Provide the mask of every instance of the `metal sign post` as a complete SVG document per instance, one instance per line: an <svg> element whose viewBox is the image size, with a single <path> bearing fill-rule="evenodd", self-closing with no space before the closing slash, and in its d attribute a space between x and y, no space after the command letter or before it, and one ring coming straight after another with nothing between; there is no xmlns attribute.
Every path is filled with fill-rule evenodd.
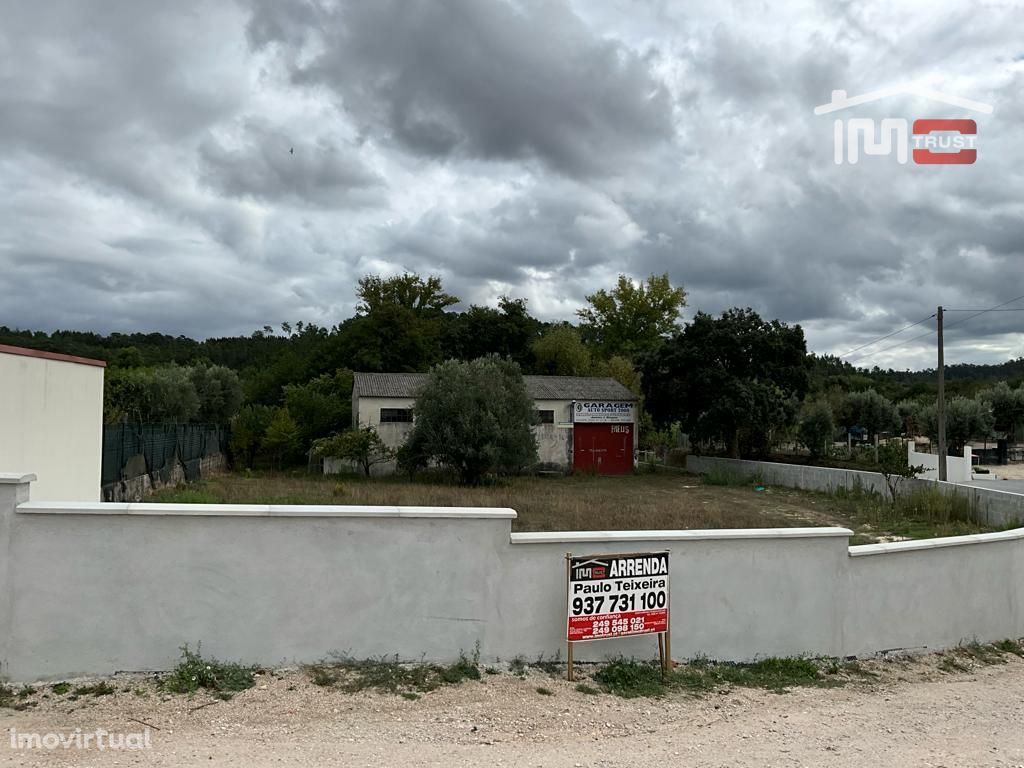
<svg viewBox="0 0 1024 768"><path fill-rule="evenodd" d="M574 681L573 648L575 642L609 639L648 634L658 634L659 658L663 676L671 670L671 645L669 556L668 550L656 552L575 556L571 553L566 553L567 655L567 680Z"/></svg>

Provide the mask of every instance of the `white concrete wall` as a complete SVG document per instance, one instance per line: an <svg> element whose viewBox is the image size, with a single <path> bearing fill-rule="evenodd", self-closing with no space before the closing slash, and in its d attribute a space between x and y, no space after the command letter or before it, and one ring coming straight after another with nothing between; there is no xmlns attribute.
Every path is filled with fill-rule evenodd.
<svg viewBox="0 0 1024 768"><path fill-rule="evenodd" d="M974 536L847 548L849 530L838 528L509 534L513 510L320 506L97 504L28 501L30 476L0 475L0 672L17 681L172 667L182 644L200 642L209 655L266 664L315 661L339 650L361 658L396 653L407 659L451 659L479 644L483 659L564 655L565 553L671 550L673 651L677 659L703 654L719 659L744 660L766 655L860 655L896 648L938 649L971 639L989 641L1024 635L1024 530ZM615 652L654 658L655 638L577 644L579 660L600 660Z"/></svg>
<svg viewBox="0 0 1024 768"><path fill-rule="evenodd" d="M877 473L852 470L712 457L702 457L690 455L687 459L686 470L697 474L715 471L730 472L742 477L757 476L769 484L802 489L829 492L841 487L851 490L860 489L886 495L888 491L883 476ZM1018 526L1024 524L1024 494L1004 491L997 488L984 488L934 480L914 479L900 482L899 493L921 488L933 488L944 494L961 496L968 500L980 523L994 527Z"/></svg>
<svg viewBox="0 0 1024 768"><path fill-rule="evenodd" d="M841 487L852 491L858 489L883 494L887 493L885 481L880 473L802 465L689 455L686 459L686 469L696 474L702 474L714 471L732 473L743 477L759 476L764 483L807 490L832 491Z"/></svg>
<svg viewBox="0 0 1024 768"><path fill-rule="evenodd" d="M39 500L81 499L95 501L100 499L103 419L103 367L0 351L0 468L34 473L39 477L32 494Z"/></svg>
<svg viewBox="0 0 1024 768"><path fill-rule="evenodd" d="M957 483L970 482L972 478L972 452L970 446L965 446L962 457L947 456L947 482ZM939 456L935 454L916 452L912 442L907 442L908 462L910 466L923 466L926 470L918 477L928 480L938 480L938 464Z"/></svg>

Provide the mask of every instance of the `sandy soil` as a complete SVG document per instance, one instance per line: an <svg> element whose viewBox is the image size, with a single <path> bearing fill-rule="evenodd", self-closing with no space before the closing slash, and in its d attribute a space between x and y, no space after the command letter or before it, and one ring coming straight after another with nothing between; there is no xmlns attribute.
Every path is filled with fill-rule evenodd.
<svg viewBox="0 0 1024 768"><path fill-rule="evenodd" d="M1024 480L1024 464L1009 464L1007 465L988 465L984 467L991 473L996 475L999 479L1016 480Z"/></svg>
<svg viewBox="0 0 1024 768"><path fill-rule="evenodd" d="M625 700L606 695L583 695L566 682L533 672L525 680L504 674L427 694L417 701L370 693L347 694L310 685L302 673L294 671L261 676L256 687L225 703L205 697L162 696L149 682L117 677L117 695L76 700L51 695L26 712L0 711L0 765L7 766L308 766L331 765L356 766L653 766L948 766L1024 766L1024 662L1013 657L1007 664L945 674L931 661L874 662L883 674L875 680L830 689L803 688L782 695L738 688L697 698L678 695L660 699ZM74 729L137 732L145 728L139 721L151 724L151 750L143 752L80 750L12 750L8 730L71 733ZM538 693L538 685L552 690L552 696Z"/></svg>

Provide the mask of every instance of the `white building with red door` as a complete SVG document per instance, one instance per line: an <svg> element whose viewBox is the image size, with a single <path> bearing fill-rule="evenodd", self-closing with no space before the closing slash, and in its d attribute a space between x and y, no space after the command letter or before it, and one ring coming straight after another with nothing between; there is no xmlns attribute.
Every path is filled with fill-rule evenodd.
<svg viewBox="0 0 1024 768"><path fill-rule="evenodd" d="M537 437L540 465L552 468L592 471L601 474L622 474L632 472L638 443L636 396L616 380L609 378L545 376L524 376L527 391L534 400L539 422L533 429ZM354 425L374 427L388 447L397 448L404 443L412 427L412 407L420 389L426 381L426 373L355 373L352 401L352 420ZM328 459L325 463L325 473L351 469L343 462Z"/></svg>

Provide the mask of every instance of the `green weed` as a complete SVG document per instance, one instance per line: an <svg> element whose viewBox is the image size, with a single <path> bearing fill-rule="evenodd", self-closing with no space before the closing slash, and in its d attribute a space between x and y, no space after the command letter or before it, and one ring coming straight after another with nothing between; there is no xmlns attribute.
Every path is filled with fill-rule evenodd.
<svg viewBox="0 0 1024 768"><path fill-rule="evenodd" d="M175 693L191 694L202 688L214 694L219 694L228 699L235 693L252 687L255 683L255 674L261 670L257 667L218 661L214 659L205 659L201 656L199 643L193 653L187 644L181 648L181 659L176 667L161 682L161 686L164 690Z"/></svg>
<svg viewBox="0 0 1024 768"><path fill-rule="evenodd" d="M627 698L661 696L676 690L696 695L709 692L723 686L760 688L779 693L798 686L830 687L844 684L845 680L836 676L841 671L852 671L838 665L835 660L818 660L801 657L771 657L748 663L720 663L698 658L680 666L664 676L656 663L616 658L595 674L594 678L607 692Z"/></svg>
<svg viewBox="0 0 1024 768"><path fill-rule="evenodd" d="M115 688L106 681L102 681L89 685L85 685L74 688L73 694L78 697L91 695L96 697L110 695L116 692Z"/></svg>
<svg viewBox="0 0 1024 768"><path fill-rule="evenodd" d="M398 656L359 660L340 654L334 654L333 660L308 667L308 673L315 684L325 687L335 687L347 692L373 690L378 692L399 694L407 698L431 691L445 685L455 685L468 680L480 680L478 651L468 658L463 652L455 663L446 665L431 663L402 663Z"/></svg>
<svg viewBox="0 0 1024 768"><path fill-rule="evenodd" d="M664 695L667 691L666 684L661 671L656 664L648 662L640 662L632 659L628 660L620 657L612 660L594 675L594 680L602 684L607 691L624 698L655 697Z"/></svg>

